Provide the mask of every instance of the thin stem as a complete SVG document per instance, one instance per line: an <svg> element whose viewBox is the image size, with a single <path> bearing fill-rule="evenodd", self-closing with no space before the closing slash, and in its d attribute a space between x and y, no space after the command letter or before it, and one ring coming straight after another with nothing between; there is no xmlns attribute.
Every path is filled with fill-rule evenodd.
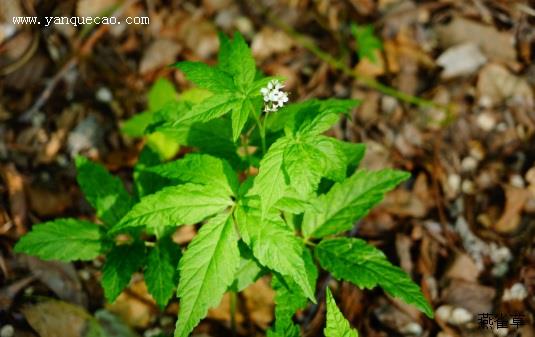
<svg viewBox="0 0 535 337"><path fill-rule="evenodd" d="M336 59L316 46L311 39L299 33L285 23L271 15L269 15L269 19L278 27L283 30L305 48L322 60L327 63L333 68L341 71L345 74L354 78L362 84L369 88L379 91L385 94L396 98L402 101L423 107L431 107L443 110L450 116L450 107L425 99L405 93L383 84L374 79L359 74L339 60Z"/></svg>
<svg viewBox="0 0 535 337"><path fill-rule="evenodd" d="M236 314L237 294L237 293L233 291L231 291L230 294L230 306L231 322L231 326L232 336L235 337L237 336Z"/></svg>
<svg viewBox="0 0 535 337"><path fill-rule="evenodd" d="M266 152L266 144L265 125L265 116L264 118L264 122L263 124L259 117L255 114L254 113L255 121L259 129L259 133L261 138L262 152L264 155Z"/></svg>

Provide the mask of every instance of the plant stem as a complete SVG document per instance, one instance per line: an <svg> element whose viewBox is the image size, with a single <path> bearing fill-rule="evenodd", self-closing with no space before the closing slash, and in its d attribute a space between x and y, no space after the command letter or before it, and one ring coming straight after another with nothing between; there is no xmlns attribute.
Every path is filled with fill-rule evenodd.
<svg viewBox="0 0 535 337"><path fill-rule="evenodd" d="M264 122L261 121L259 117L255 113L254 115L256 123L258 126L261 139L262 151L263 155L265 155L266 151L266 143L265 124L265 120L266 118L264 116Z"/></svg>
<svg viewBox="0 0 535 337"><path fill-rule="evenodd" d="M235 337L237 336L236 316L237 293L231 290L230 295L230 306L231 322L231 326L232 336Z"/></svg>
<svg viewBox="0 0 535 337"><path fill-rule="evenodd" d="M276 26L284 31L293 38L301 45L307 49L323 61L327 63L333 68L341 71L345 74L354 78L362 84L369 88L373 89L408 103L423 107L431 107L443 110L450 116L450 107L425 99L405 93L383 84L374 79L359 74L339 60L336 59L316 46L312 40L298 32L280 20L269 14L269 20L273 22Z"/></svg>

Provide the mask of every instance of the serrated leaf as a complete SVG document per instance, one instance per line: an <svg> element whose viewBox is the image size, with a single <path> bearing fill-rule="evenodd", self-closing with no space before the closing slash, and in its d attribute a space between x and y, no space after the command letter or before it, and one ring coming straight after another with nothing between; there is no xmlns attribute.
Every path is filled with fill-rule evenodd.
<svg viewBox="0 0 535 337"><path fill-rule="evenodd" d="M349 322L345 318L337 306L337 305L329 288L326 288L326 304L327 308L326 321L326 326L324 330L325 337L358 337L358 333L357 330L351 328Z"/></svg>
<svg viewBox="0 0 535 337"><path fill-rule="evenodd" d="M179 246L173 242L169 236L162 237L150 252L147 258L147 266L144 273L145 281L149 292L156 301L162 310L167 304L174 292L175 287L178 283L178 265L181 255L181 251Z"/></svg>
<svg viewBox="0 0 535 337"><path fill-rule="evenodd" d="M227 194L213 189L211 186L194 184L189 183L183 185L167 187L156 193L142 198L138 204L134 205L131 211L127 213L118 225L112 228L112 232L116 232L131 227L147 226L147 228L156 233L160 233L168 226L177 226L185 224L195 224L211 216L224 210L228 207L232 205L232 201Z"/></svg>
<svg viewBox="0 0 535 337"><path fill-rule="evenodd" d="M199 232L189 245L180 262L180 275L181 279L177 291L180 298L180 309L174 337L186 337L207 313L208 309L219 304L224 293L232 282L240 261L240 254L238 248L238 236L234 228L232 217L228 214L220 214L201 227Z"/></svg>
<svg viewBox="0 0 535 337"><path fill-rule="evenodd" d="M254 178L254 184L252 188L248 193L252 195L260 195L262 214L266 214L275 203L284 196L288 182L282 168L285 148L289 145L291 140L286 137L278 139L275 143L271 145L266 154L261 161L258 175Z"/></svg>
<svg viewBox="0 0 535 337"><path fill-rule="evenodd" d="M99 218L109 225L114 225L129 211L133 203L132 199L119 178L112 176L102 165L95 163L84 157L79 156L75 159L77 170L77 181L87 200L95 209Z"/></svg>
<svg viewBox="0 0 535 337"><path fill-rule="evenodd" d="M192 183L206 185L218 190L229 195L236 194L239 185L237 177L232 168L226 161L206 154L187 154L184 158L167 163L150 167L145 170L151 172L168 179L175 180L181 183Z"/></svg>
<svg viewBox="0 0 535 337"><path fill-rule="evenodd" d="M111 251L107 254L105 263L103 267L102 281L101 281L104 291L105 296L108 302L114 302L117 297L128 284L133 273L139 270L145 261L145 249L144 244L140 242L129 245L124 245L114 246Z"/></svg>
<svg viewBox="0 0 535 337"><path fill-rule="evenodd" d="M255 61L249 48L243 37L240 33L236 32L231 42L225 35L220 34L220 49L218 57L218 68L229 73L234 78L234 82L239 86L245 89L253 82L256 74L256 66Z"/></svg>
<svg viewBox="0 0 535 337"><path fill-rule="evenodd" d="M267 272L263 267L255 258L252 252L243 241L240 240L238 244L239 249L240 253L240 263L238 268L235 274L234 280L232 284L229 289L235 292L239 292L246 288L258 280L262 276Z"/></svg>
<svg viewBox="0 0 535 337"><path fill-rule="evenodd" d="M321 136L317 136L314 140L314 145L317 150L321 152L324 158L324 176L334 181L339 182L343 181L347 177L348 166L356 166L363 157L365 148L363 144L357 144L344 142L331 137Z"/></svg>
<svg viewBox="0 0 535 337"><path fill-rule="evenodd" d="M353 23L351 25L351 31L357 43L357 49L360 60L366 58L375 64L377 61L376 52L382 49L382 43L380 39L375 35L373 25L364 25L360 26Z"/></svg>
<svg viewBox="0 0 535 337"><path fill-rule="evenodd" d="M293 232L278 215L270 214L262 217L259 209L251 207L242 203L237 208L235 212L238 226L240 234L245 243L250 247L254 255L262 265L291 279L301 288L303 292L311 301L315 301L313 289L308 280L303 257L303 248L301 242Z"/></svg>
<svg viewBox="0 0 535 337"><path fill-rule="evenodd" d="M225 91L236 91L237 89L234 84L233 78L227 73L217 68L208 66L207 64L200 62L183 61L175 64L175 66L185 74L187 79L195 84L199 87L207 89L215 93L219 93Z"/></svg>
<svg viewBox="0 0 535 337"><path fill-rule="evenodd" d="M303 224L302 228L304 236L318 238L328 235L333 235L352 228L355 221L366 215L371 208L382 200L385 193L391 190L401 182L409 178L410 174L406 172L388 169L375 171L359 170L349 178L341 183L335 184L328 193L321 195L313 202L316 208L307 210L304 215Z"/></svg>
<svg viewBox="0 0 535 337"><path fill-rule="evenodd" d="M405 272L398 267L391 264L380 250L368 244L363 240L354 238L336 238L332 239L324 239L317 245L315 251L322 267L330 272L336 278L345 280L350 282L361 288L372 288L378 285L382 287L387 293L404 301L409 304L412 304L431 318L433 317L433 310L421 292L419 286L415 284Z"/></svg>
<svg viewBox="0 0 535 337"><path fill-rule="evenodd" d="M209 97L200 103L193 106L188 112L178 117L178 119L171 124L172 127L176 127L182 124L190 124L196 122L206 122L226 114L239 104L239 100L234 93L218 93L220 94L215 94Z"/></svg>
<svg viewBox="0 0 535 337"><path fill-rule="evenodd" d="M154 114L155 113L146 111L137 114L122 123L121 128L121 132L126 135L130 137L142 137L144 134L147 127L152 123Z"/></svg>
<svg viewBox="0 0 535 337"><path fill-rule="evenodd" d="M240 137L241 132L247 121L249 117L250 113L254 112L254 108L252 102L248 99L241 100L241 104L236 105L233 109L231 114L233 139L235 141Z"/></svg>
<svg viewBox="0 0 535 337"><path fill-rule="evenodd" d="M101 226L95 224L87 221L66 218L68 219L58 219L33 226L31 231L21 238L15 246L14 250L18 253L26 253L47 260L60 260L64 261L87 260L91 260L99 255L103 248L104 233Z"/></svg>
<svg viewBox="0 0 535 337"><path fill-rule="evenodd" d="M156 192L169 185L171 182L170 180L147 170L150 166L155 166L161 163L161 159L158 153L149 146L144 146L139 156L138 161L134 167L133 176L135 189L138 200L142 197Z"/></svg>
<svg viewBox="0 0 535 337"><path fill-rule="evenodd" d="M299 286L295 284L292 280L275 275L272 280L272 288L276 291L275 302L275 324L268 332L268 336L296 336L300 336L300 330L298 326L293 323L292 317L298 309L303 309L307 303L307 298L303 293ZM304 249L303 254L303 258L305 262L305 270L307 274L308 281L313 289L315 289L318 275L318 271L315 265L311 254L308 249Z"/></svg>

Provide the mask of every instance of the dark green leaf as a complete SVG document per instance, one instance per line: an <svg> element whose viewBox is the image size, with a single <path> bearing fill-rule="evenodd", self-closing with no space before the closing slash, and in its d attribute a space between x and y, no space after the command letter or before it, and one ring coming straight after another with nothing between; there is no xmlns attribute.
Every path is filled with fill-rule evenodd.
<svg viewBox="0 0 535 337"><path fill-rule="evenodd" d="M181 255L181 251L179 246L173 242L169 236L165 236L159 240L155 246L150 252L147 258L147 266L144 273L146 285L150 293L162 309L166 306L169 300L172 296L175 288L178 283L178 265Z"/></svg>

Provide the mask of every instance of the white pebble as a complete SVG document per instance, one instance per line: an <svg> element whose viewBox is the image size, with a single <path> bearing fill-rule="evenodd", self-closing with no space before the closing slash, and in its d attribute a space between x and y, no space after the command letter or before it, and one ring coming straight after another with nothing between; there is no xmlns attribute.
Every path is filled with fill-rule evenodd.
<svg viewBox="0 0 535 337"><path fill-rule="evenodd" d="M475 192L475 184L470 180L466 180L462 182L462 189L463 193L468 194L474 194Z"/></svg>
<svg viewBox="0 0 535 337"><path fill-rule="evenodd" d="M509 181L512 186L520 188L524 188L525 186L524 180L521 175L517 174L515 174L510 177Z"/></svg>
<svg viewBox="0 0 535 337"><path fill-rule="evenodd" d="M448 305L442 305L435 311L436 317L440 319L442 321L447 322L449 321L452 314L453 308L452 306Z"/></svg>
<svg viewBox="0 0 535 337"><path fill-rule="evenodd" d="M0 337L13 337L14 335L14 328L13 326L8 324L9 325L4 325L0 330Z"/></svg>
<svg viewBox="0 0 535 337"><path fill-rule="evenodd" d="M113 95L111 91L106 87L101 87L97 90L96 95L96 99L101 102L106 103L110 103L113 99Z"/></svg>
<svg viewBox="0 0 535 337"><path fill-rule="evenodd" d="M467 310L463 308L459 307L453 310L451 314L450 323L458 326L463 325L473 320L473 315Z"/></svg>
<svg viewBox="0 0 535 337"><path fill-rule="evenodd" d="M477 124L482 130L487 131L491 131L495 128L496 122L494 118L491 113L487 112L485 112L478 115L477 120Z"/></svg>
<svg viewBox="0 0 535 337"><path fill-rule="evenodd" d="M402 334L415 336L419 336L422 334L423 330L420 324L419 324L415 322L411 322L401 328L400 331Z"/></svg>
<svg viewBox="0 0 535 337"><path fill-rule="evenodd" d="M505 289L502 299L504 301L510 301L514 300L523 301L528 295L527 289L525 287L522 283L515 283L511 288L507 289Z"/></svg>
<svg viewBox="0 0 535 337"><path fill-rule="evenodd" d="M471 156L466 156L461 162L461 167L464 172L469 172L473 171L477 168L478 164L478 163L477 159Z"/></svg>
<svg viewBox="0 0 535 337"><path fill-rule="evenodd" d="M450 174L448 177L448 185L454 194L457 194L459 191L461 187L461 177L457 174Z"/></svg>

